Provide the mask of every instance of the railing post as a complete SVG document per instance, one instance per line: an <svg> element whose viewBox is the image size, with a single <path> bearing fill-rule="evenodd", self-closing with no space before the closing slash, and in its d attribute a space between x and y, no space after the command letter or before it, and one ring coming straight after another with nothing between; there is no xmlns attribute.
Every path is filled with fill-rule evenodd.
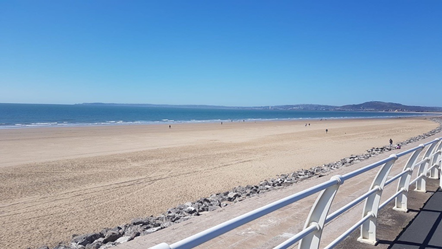
<svg viewBox="0 0 442 249"><path fill-rule="evenodd" d="M403 172L407 170L408 173L402 176L399 181L398 184L397 188L397 192L403 190L401 194L398 195L395 199L395 206L392 208L395 210L406 212L408 211L407 202L408 204L408 195L409 187L414 167L414 165L419 155L423 149L425 145L421 144L420 144L418 149L411 155L404 167Z"/></svg>
<svg viewBox="0 0 442 249"><path fill-rule="evenodd" d="M436 147L435 152L431 158L431 161L430 166L437 165L431 169L430 172L429 178L434 179L439 179L439 173L440 167L439 169L440 163L440 158L442 145L442 141L441 140L438 144L437 149Z"/></svg>
<svg viewBox="0 0 442 249"><path fill-rule="evenodd" d="M438 165L437 168L438 166L439 176L439 187L442 188L442 171L441 160L438 161Z"/></svg>
<svg viewBox="0 0 442 249"><path fill-rule="evenodd" d="M383 189L388 175L390 171L392 166L397 159L397 155L393 154L389 156L392 159L384 164L377 174L369 190L378 189L378 190L369 196L366 200L362 216L363 217L368 216L366 215L371 214L371 217L361 225L361 235L358 239L359 242L375 245L377 241L376 240L376 232L377 218L380 201Z"/></svg>
<svg viewBox="0 0 442 249"><path fill-rule="evenodd" d="M420 192L426 192L426 182L428 166L430 164L431 158L430 160L430 155L432 154L438 143L434 143L429 147L428 147L423 158L424 158L424 160L419 167L418 173L418 177L421 176L416 182L416 186L415 191ZM435 140L440 140L438 139L437 139Z"/></svg>
<svg viewBox="0 0 442 249"><path fill-rule="evenodd" d="M336 184L329 187L321 192L321 193L316 200L310 211L310 213L306 221L304 228L305 229L311 226L312 224L317 226L319 228L305 237L299 242L299 249L310 249L319 248L321 238L326 219L330 208L334 198L339 188L339 186L343 184L343 181L340 176L334 176L330 179L336 180L338 182Z"/></svg>

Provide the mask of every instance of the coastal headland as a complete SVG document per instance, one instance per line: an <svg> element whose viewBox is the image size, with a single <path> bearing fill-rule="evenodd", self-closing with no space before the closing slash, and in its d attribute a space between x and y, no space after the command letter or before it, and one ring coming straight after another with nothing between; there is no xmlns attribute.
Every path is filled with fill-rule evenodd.
<svg viewBox="0 0 442 249"><path fill-rule="evenodd" d="M158 125L141 125L9 129L0 129L0 225L0 248L37 248L43 245L54 246L60 242L70 240L73 234L84 234L130 222L134 218L157 215L172 207L242 185L255 184L278 175L329 163L351 155L364 153L368 149L387 145L390 138L396 143L435 129L439 124L422 117L416 118L335 120L273 121L263 122L237 122L190 124Z"/></svg>

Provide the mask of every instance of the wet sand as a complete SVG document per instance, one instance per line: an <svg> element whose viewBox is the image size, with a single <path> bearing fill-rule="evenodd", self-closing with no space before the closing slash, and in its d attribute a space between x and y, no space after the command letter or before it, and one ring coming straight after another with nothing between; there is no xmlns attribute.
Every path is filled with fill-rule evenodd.
<svg viewBox="0 0 442 249"><path fill-rule="evenodd" d="M387 145L390 138L397 142L422 134L435 128L439 125L423 118L400 118L396 119L260 122L215 123L199 124L173 124L171 129L166 125L46 128L11 129L0 130L0 248L33 248L43 245L55 246L58 242L70 240L72 234L84 234L130 222L134 218L160 214L171 207L241 185L254 184L277 175L336 161L352 154L363 154L367 149Z"/></svg>

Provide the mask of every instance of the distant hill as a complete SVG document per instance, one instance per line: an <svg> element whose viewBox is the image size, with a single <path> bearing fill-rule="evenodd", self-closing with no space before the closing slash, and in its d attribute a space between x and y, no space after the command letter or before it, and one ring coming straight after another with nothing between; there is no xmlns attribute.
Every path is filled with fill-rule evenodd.
<svg viewBox="0 0 442 249"><path fill-rule="evenodd" d="M169 105L147 104L131 104L109 103L84 103L79 105L88 105L111 106L120 106L143 107L160 107L183 108L190 108L213 109L259 109L282 110L294 110L317 111L377 111L400 112L442 112L442 107L434 107L412 106L408 106L396 103L392 103L376 101L371 101L360 104L337 106L324 105L306 104L291 105L269 106L247 107L230 107L224 106L202 105Z"/></svg>
<svg viewBox="0 0 442 249"><path fill-rule="evenodd" d="M408 106L396 103L392 103L376 101L372 101L359 104L339 106L317 105L310 104L294 105L286 105L280 106L268 107L269 109L290 110L302 110L311 111L315 110L324 111L374 111L397 112L442 112L442 107L434 107L412 106Z"/></svg>
<svg viewBox="0 0 442 249"><path fill-rule="evenodd" d="M339 109L343 110L358 111L385 111L406 112L441 112L442 108L440 107L434 107L412 106L408 106L396 103L392 103L376 101L372 101L370 102L366 102L361 104L351 105L345 105L340 107Z"/></svg>

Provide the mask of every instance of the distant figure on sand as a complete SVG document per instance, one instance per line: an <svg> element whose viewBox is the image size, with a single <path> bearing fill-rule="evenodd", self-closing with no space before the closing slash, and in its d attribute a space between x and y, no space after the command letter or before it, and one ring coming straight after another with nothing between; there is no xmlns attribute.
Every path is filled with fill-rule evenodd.
<svg viewBox="0 0 442 249"><path fill-rule="evenodd" d="M326 129L326 133L328 133L328 129Z"/></svg>
<svg viewBox="0 0 442 249"><path fill-rule="evenodd" d="M171 129L171 125L169 125L169 129Z"/></svg>
<svg viewBox="0 0 442 249"><path fill-rule="evenodd" d="M392 146L393 142L393 141L390 137L389 144L390 142L390 148Z"/></svg>

